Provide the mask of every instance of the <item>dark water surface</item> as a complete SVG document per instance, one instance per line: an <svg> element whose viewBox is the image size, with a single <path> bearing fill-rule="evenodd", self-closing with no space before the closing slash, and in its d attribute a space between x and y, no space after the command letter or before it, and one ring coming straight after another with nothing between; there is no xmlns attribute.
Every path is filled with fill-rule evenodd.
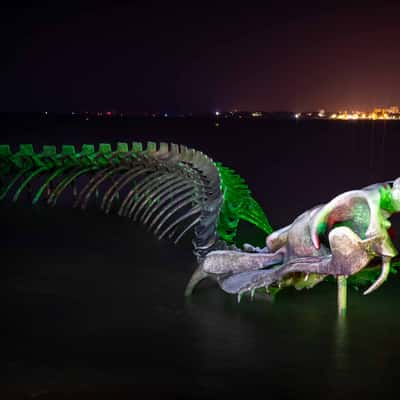
<svg viewBox="0 0 400 400"><path fill-rule="evenodd" d="M253 302L246 298L238 305L235 296L229 296L210 283L202 284L190 299L184 299L183 290L195 266L189 239L177 248L166 241L158 241L143 228L117 216L105 216L95 211L83 212L66 208L48 209L6 205L0 209L1 235L0 240L2 329L1 356L3 397L50 398L55 394L71 397L110 398L112 392L128 398L142 397L173 398L177 396L247 396L339 399L352 397L375 398L382 393L397 398L400 357L400 275L394 275L378 292L366 297L352 289L349 293L349 311L346 321L338 321L336 313L336 287L326 282L309 291L288 290L279 294L274 304L260 293ZM400 130L399 124L307 122L296 123L292 121L270 122L237 121L215 128L212 121L127 121L79 122L12 120L8 117L0 121L4 142L62 143L109 142L141 140L161 140L185 143L204 151L214 158L238 170L246 179L276 227L289 223L298 213L341 192L400 175L397 158ZM241 233L242 240L260 243L263 235L244 226Z"/></svg>

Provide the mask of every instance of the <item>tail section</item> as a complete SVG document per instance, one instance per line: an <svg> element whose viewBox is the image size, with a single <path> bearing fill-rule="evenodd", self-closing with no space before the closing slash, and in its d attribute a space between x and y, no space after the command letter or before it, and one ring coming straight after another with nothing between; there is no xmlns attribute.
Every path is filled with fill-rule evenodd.
<svg viewBox="0 0 400 400"><path fill-rule="evenodd" d="M45 146L37 153L31 144L21 144L15 153L8 145L0 145L0 201L16 202L26 198L34 205L54 206L61 201L82 209L95 206L107 213L113 212L144 224L159 238L170 238L176 243L188 232L193 232L193 245L199 264L185 292L189 295L197 283L209 275L202 268L204 257L213 250L229 249L234 240L240 219L246 220L269 234L272 229L260 205L255 201L243 179L232 170L214 162L202 152L175 144L148 142L146 146L138 142L118 144L114 147L105 143L95 146L84 143L78 151L74 145L63 145L60 150L53 146Z"/></svg>
<svg viewBox="0 0 400 400"><path fill-rule="evenodd" d="M15 202L28 196L32 204L43 204L53 207L58 202L65 199L72 200L73 206L85 209L94 204L107 213L115 211L120 215L144 223L160 238L167 237L177 242L188 232L194 228L194 246L196 255L201 258L217 241L216 223L222 202L219 173L212 160L201 152L174 144L148 142L145 148L142 143L134 142L130 145L126 143L118 143L114 149L110 144L99 144L97 149L92 145L84 144L78 152L73 145L62 145L60 152L53 146L43 146L40 152L36 152L31 144L22 144L15 153L8 145L0 145L0 200L9 200Z"/></svg>

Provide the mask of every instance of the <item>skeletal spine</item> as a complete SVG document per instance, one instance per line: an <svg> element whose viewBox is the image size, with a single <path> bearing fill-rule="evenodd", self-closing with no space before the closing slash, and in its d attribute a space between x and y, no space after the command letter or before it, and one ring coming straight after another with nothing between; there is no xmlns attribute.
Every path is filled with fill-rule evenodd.
<svg viewBox="0 0 400 400"><path fill-rule="evenodd" d="M182 145L148 142L145 149L141 143L133 142L131 147L126 143L118 143L114 150L110 144L99 144L97 151L94 145L83 144L80 153L71 145L63 145L60 152L53 146L43 146L42 152L35 152L31 144L21 144L17 152L12 152L9 145L0 145L0 200L10 199L15 202L25 195L34 204L56 205L57 201L70 199L75 207L85 209L93 203L106 213L115 210L118 214L143 223L160 238L167 236L177 242L189 231L194 228L194 252L200 261L213 249L226 247L226 243L233 242L240 218L256 225L269 234L272 230L262 209L253 198L244 180L231 170L218 164L202 153Z"/></svg>

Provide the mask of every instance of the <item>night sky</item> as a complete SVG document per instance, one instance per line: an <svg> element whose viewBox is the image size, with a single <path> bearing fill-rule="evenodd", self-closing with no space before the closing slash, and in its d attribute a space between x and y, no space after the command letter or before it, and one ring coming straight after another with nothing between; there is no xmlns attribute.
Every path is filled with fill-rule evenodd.
<svg viewBox="0 0 400 400"><path fill-rule="evenodd" d="M144 2L140 5L131 5L115 2L100 2L60 5L56 2L34 7L7 7L0 12L1 29L0 111L81 111L92 110L153 111L183 113L233 109L277 111L281 110L302 111L323 108L330 110L345 109L369 109L375 106L400 103L400 26L399 22L400 6L383 2L360 2L340 8L333 0L331 5L325 2L305 3L275 2L271 5L238 8L234 2L213 4L204 3L177 5L167 2Z"/></svg>

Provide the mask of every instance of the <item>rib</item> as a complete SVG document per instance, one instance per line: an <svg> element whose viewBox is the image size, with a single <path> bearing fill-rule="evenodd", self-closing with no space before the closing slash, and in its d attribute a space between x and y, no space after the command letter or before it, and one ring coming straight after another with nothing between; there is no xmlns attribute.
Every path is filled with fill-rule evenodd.
<svg viewBox="0 0 400 400"><path fill-rule="evenodd" d="M2 200L6 197L8 193L11 189L14 184L27 172L30 170L30 167L20 171L8 184L3 190L0 195L0 200Z"/></svg>
<svg viewBox="0 0 400 400"><path fill-rule="evenodd" d="M86 193L82 202L81 208L85 210L87 206L91 196L95 190L96 192L96 200L98 197L98 186L112 175L122 170L126 170L126 166L122 166L124 167L114 167L110 168L107 172L98 177L98 179L88 188Z"/></svg>
<svg viewBox="0 0 400 400"><path fill-rule="evenodd" d="M191 188L192 190L190 190L175 198L167 207L160 211L160 212L152 222L149 226L149 229L152 229L153 227L160 218L173 207L173 208L163 219L157 227L157 229L153 232L156 233L165 220L166 220L180 208L179 208L174 207L177 204L178 204L184 200L189 199L188 203L194 200L193 199L193 189ZM181 193L183 190L183 188L177 192ZM182 205L184 206L187 204Z"/></svg>
<svg viewBox="0 0 400 400"><path fill-rule="evenodd" d="M152 202L143 213L139 220L140 222L144 222L144 221L146 217L152 209L152 207L160 203L163 199L164 194L169 192L172 185L172 187L177 183L184 183L184 181L182 182L182 176L178 176L174 175L176 176L172 176L170 180L165 180L167 181L163 184L159 186L159 188L152 193L152 197L156 196L157 200Z"/></svg>
<svg viewBox="0 0 400 400"><path fill-rule="evenodd" d="M137 220L138 215L141 209L147 202L150 198L152 193L151 192L153 186L158 183L163 176L161 177L157 177L152 180L149 181L146 185L142 186L141 190L137 192L138 197L136 202L134 203L129 211L128 216L131 219L133 215L133 220ZM134 215L135 207L139 207L138 208L135 213Z"/></svg>
<svg viewBox="0 0 400 400"><path fill-rule="evenodd" d="M16 202L18 199L23 190L29 183L33 178L42 172L47 170L47 167L41 167L32 172L20 185L15 194L13 198L13 202Z"/></svg>
<svg viewBox="0 0 400 400"><path fill-rule="evenodd" d="M32 204L36 204L40 199L40 198L44 191L51 183L54 179L60 175L66 170L70 168L72 168L72 166L65 166L67 167L62 167L59 169L53 172L40 187L37 191L32 202Z"/></svg>
<svg viewBox="0 0 400 400"><path fill-rule="evenodd" d="M77 198L74 203L74 207L78 207L80 202L82 202L85 194L96 181L109 171L114 169L114 167L109 167L104 170L101 170L94 175L89 181L81 190Z"/></svg>
<svg viewBox="0 0 400 400"><path fill-rule="evenodd" d="M187 218L201 211L201 207L199 206L192 209L191 209L186 213L180 217L168 226L158 237L160 239L162 239L165 235L167 233L175 226Z"/></svg>
<svg viewBox="0 0 400 400"><path fill-rule="evenodd" d="M79 176L84 174L90 171L95 170L98 168L96 167L91 166L91 167L76 170L68 176L61 182L57 185L57 186L53 191L48 200L48 204L55 205L59 197L62 193L72 181L75 181Z"/></svg>
<svg viewBox="0 0 400 400"><path fill-rule="evenodd" d="M155 204L153 208L151 207L147 210L142 217L144 218L143 223L146 225L154 213L162 207L163 207L166 202L173 196L193 187L192 183L185 182L180 181L175 184L173 184L165 189L163 191L160 195L161 201L157 204ZM146 218L144 215L147 213ZM150 227L154 224L151 223Z"/></svg>
<svg viewBox="0 0 400 400"><path fill-rule="evenodd" d="M121 210L121 214L119 215L127 216L130 208L132 204L136 201L137 201L137 197L140 192L141 188L154 178L154 177L161 176L163 172L155 170L157 171L152 170L149 175L148 175L131 190L127 195L120 209Z"/></svg>
<svg viewBox="0 0 400 400"><path fill-rule="evenodd" d="M154 188L152 186L146 190L150 191L147 198L140 204L133 218L135 220L137 220L137 217L142 209L147 206L142 215L139 219L139 221L143 221L143 219L148 209L150 209L152 205L156 204L160 199L159 193L166 187L168 187L172 182L176 182L177 180L181 181L182 177L176 177L176 175L170 175L165 178L161 184ZM156 185L156 182L153 183Z"/></svg>
<svg viewBox="0 0 400 400"><path fill-rule="evenodd" d="M120 192L121 189L133 179L137 176L146 172L150 169L143 169L142 164L131 170L129 170L125 173L120 176L113 184L104 195L101 205L101 209L105 210L106 213L108 213L111 207L112 202L116 194Z"/></svg>
<svg viewBox="0 0 400 400"><path fill-rule="evenodd" d="M192 221L179 235L174 241L174 242L176 245L179 241L184 235L186 233L199 222L201 218L199 217L198 217Z"/></svg>
<svg viewBox="0 0 400 400"><path fill-rule="evenodd" d="M193 200L192 196L188 196L190 197L186 200L182 202L181 202L172 209L160 222L157 226L157 227L154 231L154 232L156 235L166 221L174 214L179 210L191 203Z"/></svg>

